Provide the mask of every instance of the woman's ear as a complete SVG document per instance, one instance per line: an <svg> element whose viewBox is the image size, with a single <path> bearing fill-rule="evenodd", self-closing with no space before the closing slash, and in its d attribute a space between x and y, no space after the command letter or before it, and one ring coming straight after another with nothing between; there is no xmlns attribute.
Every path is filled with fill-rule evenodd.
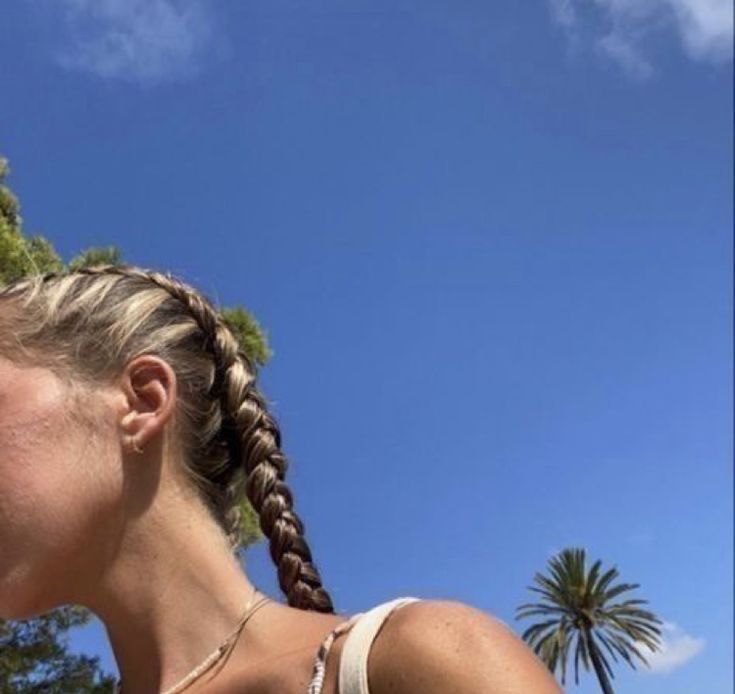
<svg viewBox="0 0 735 694"><path fill-rule="evenodd" d="M120 377L119 384L126 398L126 412L120 420L120 426L126 439L125 443L139 452L151 441L163 433L166 425L174 413L177 394L177 385L175 373L166 361L153 355L141 355L128 363Z"/></svg>

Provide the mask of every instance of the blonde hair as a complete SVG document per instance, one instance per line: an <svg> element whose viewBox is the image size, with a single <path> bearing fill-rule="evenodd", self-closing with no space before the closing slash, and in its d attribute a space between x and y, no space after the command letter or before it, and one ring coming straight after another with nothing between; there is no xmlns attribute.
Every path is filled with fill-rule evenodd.
<svg viewBox="0 0 735 694"><path fill-rule="evenodd" d="M213 303L199 291L171 275L130 265L97 265L69 271L27 276L0 289L0 323L0 354L17 363L47 367L72 386L110 383L132 359L143 354L157 355L168 363L177 375L178 399L171 434L177 438L184 473L223 532L233 553L242 545L242 503L244 493L258 515L260 527L270 543L270 554L277 568L279 584L292 607L334 613L332 602L322 583L304 535L304 525L293 509L293 495L284 480L288 462L281 448L281 434L261 392L255 386L256 368Z"/></svg>

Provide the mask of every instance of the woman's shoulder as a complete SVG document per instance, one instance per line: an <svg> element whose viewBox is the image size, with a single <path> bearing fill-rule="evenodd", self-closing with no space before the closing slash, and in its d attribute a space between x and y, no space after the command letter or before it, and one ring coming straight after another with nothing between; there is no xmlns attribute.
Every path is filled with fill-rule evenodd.
<svg viewBox="0 0 735 694"><path fill-rule="evenodd" d="M448 690L455 694L513 694L529 692L536 694L564 694L544 665L504 622L484 611L455 600L398 598L380 603L350 616L303 613L281 609L278 619L270 620L272 631L264 641L268 643L269 656L261 658L263 667L238 673L230 686L217 688L218 693L239 694L246 691L268 694L290 692L299 694L314 691L324 694L344 693L339 682L348 640L353 644L351 662L365 656L369 694L445 694ZM320 660L323 666L315 667Z"/></svg>
<svg viewBox="0 0 735 694"><path fill-rule="evenodd" d="M418 691L428 694L451 691L457 694L474 694L480 691L490 694L507 694L532 691L538 694L562 694L562 691L546 667L527 645L501 620L487 612L460 601L440 599L421 599L408 602L393 610L374 640L368 661L368 676L371 694L409 694Z"/></svg>

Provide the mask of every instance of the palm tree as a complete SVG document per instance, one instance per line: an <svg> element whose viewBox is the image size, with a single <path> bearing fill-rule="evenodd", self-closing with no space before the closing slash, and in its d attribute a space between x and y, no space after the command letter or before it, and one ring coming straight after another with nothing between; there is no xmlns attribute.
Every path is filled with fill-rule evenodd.
<svg viewBox="0 0 735 694"><path fill-rule="evenodd" d="M575 683L579 685L578 668L580 657L586 670L593 666L604 694L614 694L608 675L614 679L613 671L602 649L602 644L617 664L616 652L635 670L632 654L648 665L635 644L642 643L653 652L660 649L660 619L652 612L636 607L648 601L636 599L615 603L610 602L617 596L640 585L623 583L614 586L610 585L619 574L615 566L601 575L601 561L597 560L587 574L585 566L585 550L581 548L566 548L548 561L549 577L536 573L533 581L538 585L527 588L541 594L545 600L539 603L526 603L517 608L516 619L537 615L549 618L529 627L521 636L554 674L560 665L562 685L565 681L567 661L575 634L577 638L574 659Z"/></svg>

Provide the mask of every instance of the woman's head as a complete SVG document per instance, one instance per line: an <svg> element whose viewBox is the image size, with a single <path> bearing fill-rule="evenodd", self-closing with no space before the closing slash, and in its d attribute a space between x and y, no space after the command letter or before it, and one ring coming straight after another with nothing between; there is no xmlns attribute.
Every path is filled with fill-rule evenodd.
<svg viewBox="0 0 735 694"><path fill-rule="evenodd" d="M329 612L334 611L303 536L303 524L293 510L291 493L283 480L288 463L280 448L280 431L255 383L255 367L213 304L197 290L169 275L129 266L98 266L70 272L30 277L0 290L0 579L10 570L29 576L52 576L62 561L93 563L90 551L113 551L104 545L105 529L118 521L113 514L126 472L125 462L137 455L124 445L127 437L120 420L121 403L136 394L125 390L136 378L157 391L151 397L165 404L148 430L148 439L161 430L155 439L174 479L191 493L181 498L200 507L217 524L233 554L241 544L241 517L244 494L259 515L261 528L270 541L271 555L278 568L279 584L293 607Z"/></svg>

